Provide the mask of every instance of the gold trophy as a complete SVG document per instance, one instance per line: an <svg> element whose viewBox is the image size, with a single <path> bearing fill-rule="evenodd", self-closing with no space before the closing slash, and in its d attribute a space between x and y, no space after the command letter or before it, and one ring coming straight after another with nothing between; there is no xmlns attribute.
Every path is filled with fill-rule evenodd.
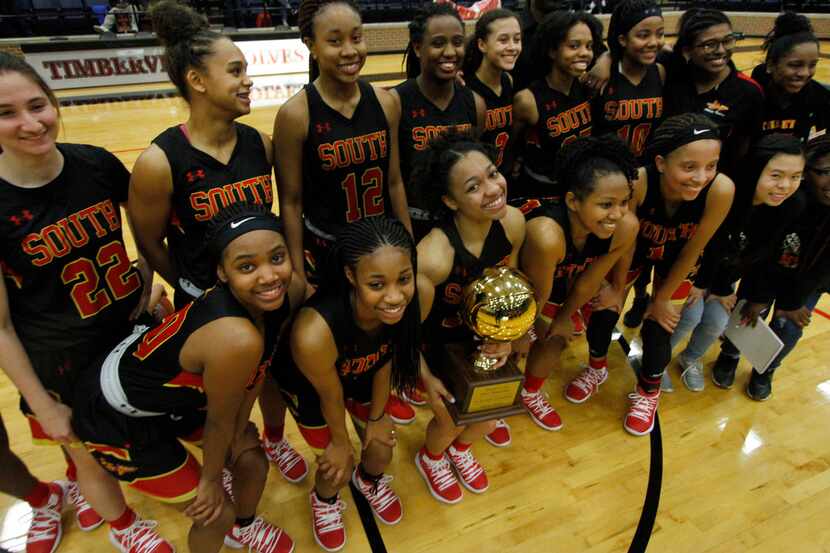
<svg viewBox="0 0 830 553"><path fill-rule="evenodd" d="M475 349L476 344L448 344L445 348L444 381L455 398L455 403L446 403L448 411L456 424L462 425L514 415L525 411L518 397L524 376L511 360L494 370L495 361L484 356ZM462 318L472 331L485 340L501 342L511 342L521 337L533 326L537 312L534 290L528 279L520 271L508 267L500 266L485 269L480 277L465 286L460 310Z"/></svg>

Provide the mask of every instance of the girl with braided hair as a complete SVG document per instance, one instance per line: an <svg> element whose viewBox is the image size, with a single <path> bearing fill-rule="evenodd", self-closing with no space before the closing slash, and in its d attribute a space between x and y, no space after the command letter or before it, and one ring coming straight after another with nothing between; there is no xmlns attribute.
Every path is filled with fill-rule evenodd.
<svg viewBox="0 0 830 553"><path fill-rule="evenodd" d="M405 55L405 61L407 80L392 89L392 94L398 99L401 110L401 122L399 133L401 152L401 172L407 187L408 204L413 221L414 236L417 242L432 228L432 217L411 181L411 176L416 159L435 137L452 129L464 132L481 132L485 127L486 105L484 100L471 89L458 83L457 78L465 56L464 24L451 4L429 2L415 14L409 25L409 42Z"/></svg>
<svg viewBox="0 0 830 553"><path fill-rule="evenodd" d="M154 270L174 288L176 306L180 307L197 298L216 282L216 275L205 254L207 245L205 238L209 221L223 209L240 200L272 206L274 191L272 180L272 143L266 134L235 120L250 112L252 82L246 73L247 63L243 54L230 39L212 30L203 16L174 0L162 0L150 9L154 27L165 48L166 64L169 77L190 107L189 121L164 130L135 162L130 187L129 213L132 218L137 246ZM283 437L285 410L275 384L269 379L263 387L261 407L264 419L263 445L270 459L289 482L300 482L308 472L307 463Z"/></svg>
<svg viewBox="0 0 830 553"><path fill-rule="evenodd" d="M765 90L762 134L779 133L793 134L805 142L813 134L826 130L830 124L830 91L814 80L819 54L820 43L807 16L786 12L777 17L773 28L764 40L763 49L766 53L765 62L755 67L751 75Z"/></svg>
<svg viewBox="0 0 830 553"><path fill-rule="evenodd" d="M265 206L238 202L219 212L207 225L207 254L217 276L217 284L196 300L167 316L157 326L139 325L88 372L84 387L78 391L73 413L74 427L87 449L108 472L137 491L167 503L178 504L193 522L187 538L190 552L217 553L224 544L261 553L291 553L294 543L283 531L255 514L268 474L268 463L249 415L282 333L306 294L303 280L292 278L292 267L279 219ZM182 441L202 443L203 465L183 446Z"/></svg>
<svg viewBox="0 0 830 553"><path fill-rule="evenodd" d="M732 203L735 187L731 179L717 170L721 146L717 125L704 115L690 113L667 118L655 132L649 151L653 163L641 169L634 191L632 207L640 220L640 228L633 257L631 281L647 263L654 266L653 293L645 313L641 331L643 354L636 390L628 396L632 404L624 422L625 429L633 435L646 435L653 429L660 393L660 380L671 358L670 340L680 317L680 311L690 292L701 254L726 217Z"/></svg>
<svg viewBox="0 0 830 553"><path fill-rule="evenodd" d="M746 276L748 269L770 257L783 232L803 211L805 200L803 194L797 194L804 170L805 160L801 141L792 135L768 134L753 145L743 164L744 168L736 185L735 199L728 217L704 252L702 261L680 319L671 338L672 350L691 332L692 336L685 349L677 358L684 384L692 391L701 391L704 385L702 357L725 329L735 302L747 295L742 287L734 294L735 283ZM729 386L717 379L721 375L712 374L716 384L722 387Z"/></svg>
<svg viewBox="0 0 830 553"><path fill-rule="evenodd" d="M419 272L418 279L424 335L424 362L421 367L421 375L434 415L427 427L424 445L416 455L415 462L433 497L444 503L456 503L462 499L463 492L453 472L453 467L465 488L474 493L483 493L489 486L486 473L474 456L471 447L479 438L497 433L492 442L496 445L506 445L510 442L509 427L494 420L459 426L455 425L444 403L452 399L440 380L433 375L445 371L441 352L447 343L472 343L473 334L462 321L460 312L463 287L486 268L498 265L517 266L518 253L524 239L525 225L521 212L506 204L507 184L495 165L496 155L494 148L475 139L469 134L451 132L433 140L413 171L413 182L431 212L439 217L434 228L418 245ZM502 364L510 349L510 344L485 343L481 346L486 355L498 358Z"/></svg>
<svg viewBox="0 0 830 553"><path fill-rule="evenodd" d="M602 92L592 100L593 116L593 135L599 135L613 132L625 142L640 162L644 162L646 149L651 133L662 120L663 112L663 85L665 81L665 68L656 60L663 47L664 25L661 9L654 0L625 0L617 4L611 17L608 30L608 44L612 64L609 82Z"/></svg>
<svg viewBox="0 0 830 553"><path fill-rule="evenodd" d="M502 167L505 159L506 149L513 120L513 79L510 72L514 67L523 47L521 30L518 16L509 10L497 9L484 13L476 23L475 32L466 46L463 70L467 86L484 99L487 109L485 126L480 139L486 143L494 144L498 150L497 167ZM511 161L507 161L506 167L511 166Z"/></svg>
<svg viewBox="0 0 830 553"><path fill-rule="evenodd" d="M774 246L775 254L747 271L740 288L747 288L746 298L753 304L753 310L744 317L750 324L765 307L773 306L771 327L785 346L765 372L761 373L753 368L746 390L749 397L757 401L766 401L772 395L772 380L776 371L801 338L804 328L810 324L811 314L822 294L830 289L830 174L830 136L825 134L810 140L806 146L806 167L804 188L807 198L805 210L787 226ZM723 342L720 353L713 368L713 379L719 387L729 388L733 385L740 354L729 340Z"/></svg>
<svg viewBox="0 0 830 553"><path fill-rule="evenodd" d="M396 442L394 424L384 409L391 390L405 391L413 388L418 374L419 310L415 279L417 269L415 248L411 235L401 222L382 216L366 218L344 227L337 241L320 287L299 312L292 327L289 344L291 362L280 370L280 387L306 441L317 454L318 465L315 484L310 493L313 533L318 544L327 551L337 551L344 546L346 538L341 512L346 507L339 497L339 490L351 481L366 498L376 516L385 524L397 524L402 518L402 503L389 484L393 477L383 474L391 460ZM363 444L360 462L355 466L352 446L346 428L346 414L351 416Z"/></svg>
<svg viewBox="0 0 830 553"><path fill-rule="evenodd" d="M533 47L537 77L529 87L516 95L513 108L514 122L509 148L517 156L523 156L523 169L516 186L511 189L511 198L560 198L564 196L565 183L557 183L554 178L556 153L562 146L592 133L592 119L589 90L579 80L599 53L602 42L602 24L593 16L584 12L556 11L546 16L539 28Z"/></svg>
<svg viewBox="0 0 830 553"><path fill-rule="evenodd" d="M634 182L638 176L636 161L623 142L612 135L600 138L586 137L563 147L557 156L557 177L560 182L569 183L564 202L536 202L525 210L527 221L527 237L521 253L521 266L533 282L541 315L537 320L536 333L539 339L531 345L521 398L532 420L543 429L552 431L562 428L562 420L540 390L553 367L558 366L561 354L575 327L587 325L590 364L566 388L564 397L575 404L586 401L608 377L607 352L623 301L630 258L638 230L637 218L628 209Z"/></svg>

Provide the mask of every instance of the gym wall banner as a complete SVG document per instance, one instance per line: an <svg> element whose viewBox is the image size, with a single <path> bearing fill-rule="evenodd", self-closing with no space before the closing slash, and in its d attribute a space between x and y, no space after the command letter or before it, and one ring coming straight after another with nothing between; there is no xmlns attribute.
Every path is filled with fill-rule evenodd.
<svg viewBox="0 0 830 553"><path fill-rule="evenodd" d="M163 48L156 46L141 47L26 53L25 58L54 90L87 87L164 82L168 81L163 59ZM252 77L268 75L296 75L291 81L295 83L297 74L308 74L309 51L299 38L282 40L240 41L235 43L242 51L248 63L248 75Z"/></svg>

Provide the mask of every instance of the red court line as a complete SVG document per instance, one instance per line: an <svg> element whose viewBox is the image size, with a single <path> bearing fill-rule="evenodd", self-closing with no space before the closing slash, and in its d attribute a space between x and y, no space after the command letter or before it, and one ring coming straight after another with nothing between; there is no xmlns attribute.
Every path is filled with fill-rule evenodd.
<svg viewBox="0 0 830 553"><path fill-rule="evenodd" d="M816 308L814 308L814 312L822 316L827 319L830 319L830 314L820 309Z"/></svg>

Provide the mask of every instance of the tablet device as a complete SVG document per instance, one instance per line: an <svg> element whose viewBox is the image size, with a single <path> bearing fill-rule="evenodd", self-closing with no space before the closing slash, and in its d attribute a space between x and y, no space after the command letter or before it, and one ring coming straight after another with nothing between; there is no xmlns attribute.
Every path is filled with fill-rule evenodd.
<svg viewBox="0 0 830 553"><path fill-rule="evenodd" d="M730 317L724 334L752 364L757 372L764 373L775 358L783 348L784 344L764 320L759 317L755 327L747 325L741 326L741 312L746 300L741 300L735 307Z"/></svg>

